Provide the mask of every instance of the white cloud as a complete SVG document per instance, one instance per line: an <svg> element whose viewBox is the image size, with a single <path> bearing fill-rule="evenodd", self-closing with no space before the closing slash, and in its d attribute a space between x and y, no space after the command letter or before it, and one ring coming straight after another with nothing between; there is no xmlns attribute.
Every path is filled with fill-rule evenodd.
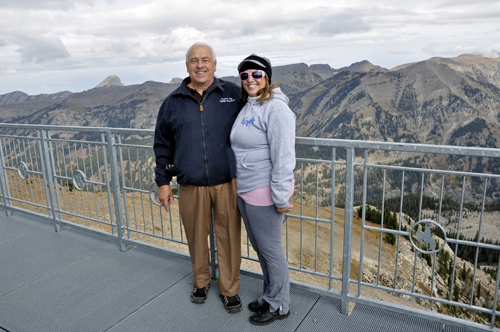
<svg viewBox="0 0 500 332"><path fill-rule="evenodd" d="M245 36L249 35L253 35L254 34L258 31L251 23L246 23L239 31L240 33Z"/></svg>
<svg viewBox="0 0 500 332"><path fill-rule="evenodd" d="M329 64L336 69L364 59L387 68L436 56L454 57L462 53L479 52L493 56L499 52L498 44L488 45L497 40L499 32L500 0L410 0L402 2L395 0L380 0L376 2L365 0L312 0L304 1L282 0L271 1L200 0L194 4L177 1L149 0L7 0L0 2L2 17L0 24L0 94L20 90L30 93L55 92L64 84L72 91L82 91L93 87L111 74L117 74L125 84L139 84L147 80L169 81L173 77L185 77L184 55L187 49L193 42L204 41L214 46L218 60L218 75L234 75L236 66L245 56L255 53L269 57L275 66L297 62Z"/></svg>
<svg viewBox="0 0 500 332"><path fill-rule="evenodd" d="M297 45L302 44L307 40L306 36L302 35L296 31L292 29L287 29L289 30L283 31L278 32L272 35L273 39L281 45Z"/></svg>
<svg viewBox="0 0 500 332"><path fill-rule="evenodd" d="M39 63L51 61L59 59L67 58L71 56L61 41L57 36L47 35L49 36L37 35L18 35L13 37L13 42L19 46L18 52L21 54L23 62L27 63L32 62Z"/></svg>
<svg viewBox="0 0 500 332"><path fill-rule="evenodd" d="M207 40L207 34L191 26L185 25L186 26L175 27L171 32L163 41L163 45L168 47L170 52L180 52L185 53L188 48L193 44L198 41Z"/></svg>
<svg viewBox="0 0 500 332"><path fill-rule="evenodd" d="M178 60L184 58L187 49L196 42L203 41L210 43L210 41L206 34L190 26L180 26L171 30L169 34L159 35L152 34L150 35L145 35L141 38L137 37L128 39L124 38L113 42L108 45L104 45L103 52L112 54L115 57L127 61L144 64L159 63L165 61Z"/></svg>
<svg viewBox="0 0 500 332"><path fill-rule="evenodd" d="M485 47L478 50L477 49L477 53L483 55L484 57L495 58L500 58L500 44L490 44Z"/></svg>
<svg viewBox="0 0 500 332"><path fill-rule="evenodd" d="M1 7L6 8L16 8L26 10L36 10L40 9L59 10L68 10L75 9L77 3L93 5L96 2L92 0L3 0Z"/></svg>
<svg viewBox="0 0 500 332"><path fill-rule="evenodd" d="M344 12L330 15L322 19L312 27L312 32L319 35L327 36L331 36L341 34L347 34L351 33L364 32L370 30L370 26L364 22L363 18L361 14L355 11L348 11Z"/></svg>
<svg viewBox="0 0 500 332"><path fill-rule="evenodd" d="M435 43L434 44L430 44L423 48L423 51L431 55L446 57L453 57L457 55L464 54L479 54L485 57L494 58L500 58L500 44L490 44L486 46L480 46L462 45L458 45L451 47L445 48Z"/></svg>
<svg viewBox="0 0 500 332"><path fill-rule="evenodd" d="M18 74L19 72L15 70L11 69L6 70L4 73L7 74Z"/></svg>

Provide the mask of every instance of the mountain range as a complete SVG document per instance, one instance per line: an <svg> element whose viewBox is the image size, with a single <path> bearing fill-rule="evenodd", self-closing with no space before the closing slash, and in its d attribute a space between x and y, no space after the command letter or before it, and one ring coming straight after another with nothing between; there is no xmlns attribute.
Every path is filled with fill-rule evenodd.
<svg viewBox="0 0 500 332"><path fill-rule="evenodd" d="M343 68L334 69L324 64L307 65L303 63L273 67L273 83L278 83L290 99L290 106L297 116L297 136L307 136L423 143L491 147L499 147L500 74L500 60L469 54L451 58L433 58L419 62L401 65L389 70L372 64L368 61L362 61ZM174 79L168 83L148 81L141 84L124 86L117 76L111 75L94 88L76 94L68 91L31 96L19 91L0 95L0 122L60 125L122 127L129 128L154 128L157 113L162 100L180 84L181 79ZM221 77L232 82L238 82L236 77Z"/></svg>
<svg viewBox="0 0 500 332"><path fill-rule="evenodd" d="M416 143L500 148L500 58L489 58L478 55L467 54L452 58L433 58L423 61L401 65L389 70L372 64L365 60L343 68L335 69L326 64L309 65L302 63L273 67L273 84L278 84L290 100L289 106L297 116L296 136ZM165 97L180 85L182 79L176 78L167 83L150 81L134 85L123 85L119 77L111 75L94 88L76 94L68 91L31 96L19 91L0 95L0 122L65 126L115 127L126 128L151 129L155 127L158 110ZM461 157L450 158L439 156L426 156L425 162L430 166L445 165L446 169L494 173L500 173L500 160L489 160L485 158ZM421 164L425 159L403 159L378 153L370 153L371 161L396 160L398 164L406 163ZM329 156L300 147L297 154L303 157L318 157L329 160ZM489 185L495 194L488 201L500 199L500 181L492 180ZM471 184L474 189L467 199L480 200L479 180L475 179L478 185ZM459 191L450 189L445 194L458 200ZM61 138L79 138L78 134L65 132ZM221 78L239 84L238 77L231 76ZM397 195L399 191L395 182L390 184L394 192L390 196ZM434 197L438 191L429 189L429 194Z"/></svg>

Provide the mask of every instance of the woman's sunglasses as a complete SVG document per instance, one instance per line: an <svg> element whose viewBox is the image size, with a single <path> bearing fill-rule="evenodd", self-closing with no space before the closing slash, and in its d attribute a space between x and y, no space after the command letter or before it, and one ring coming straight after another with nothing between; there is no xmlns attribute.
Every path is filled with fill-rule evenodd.
<svg viewBox="0 0 500 332"><path fill-rule="evenodd" d="M255 79L260 79L264 77L266 75L264 71L260 70L257 70L250 73L246 72L243 72L239 74L241 82L246 80L249 79L249 75L251 74L251 76Z"/></svg>

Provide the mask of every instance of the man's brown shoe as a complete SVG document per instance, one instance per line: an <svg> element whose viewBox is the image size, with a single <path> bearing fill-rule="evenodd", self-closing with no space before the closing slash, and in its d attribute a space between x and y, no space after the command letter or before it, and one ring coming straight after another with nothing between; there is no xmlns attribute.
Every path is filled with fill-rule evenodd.
<svg viewBox="0 0 500 332"><path fill-rule="evenodd" d="M240 297L237 295L231 297L223 296L221 293L220 296L224 305L226 309L229 313L234 313L238 312L242 310L242 303Z"/></svg>
<svg viewBox="0 0 500 332"><path fill-rule="evenodd" d="M195 286L191 294L191 301L194 303L198 304L202 304L206 301L210 284L208 284L208 285L202 288L198 288Z"/></svg>

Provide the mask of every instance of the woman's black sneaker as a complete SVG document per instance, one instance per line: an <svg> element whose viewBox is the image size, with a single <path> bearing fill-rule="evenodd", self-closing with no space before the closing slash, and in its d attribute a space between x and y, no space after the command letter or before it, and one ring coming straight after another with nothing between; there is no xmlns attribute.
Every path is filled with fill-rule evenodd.
<svg viewBox="0 0 500 332"><path fill-rule="evenodd" d="M260 311L249 317L250 322L255 325L267 325L278 319L284 319L288 317L290 313L290 311L289 311L285 314L280 315L278 309L274 312L270 312L269 305L266 301L264 304L263 310Z"/></svg>
<svg viewBox="0 0 500 332"><path fill-rule="evenodd" d="M264 306L261 306L258 301L259 300L255 300L255 301L249 303L248 306L249 310L252 312L258 312L263 309L264 309Z"/></svg>

